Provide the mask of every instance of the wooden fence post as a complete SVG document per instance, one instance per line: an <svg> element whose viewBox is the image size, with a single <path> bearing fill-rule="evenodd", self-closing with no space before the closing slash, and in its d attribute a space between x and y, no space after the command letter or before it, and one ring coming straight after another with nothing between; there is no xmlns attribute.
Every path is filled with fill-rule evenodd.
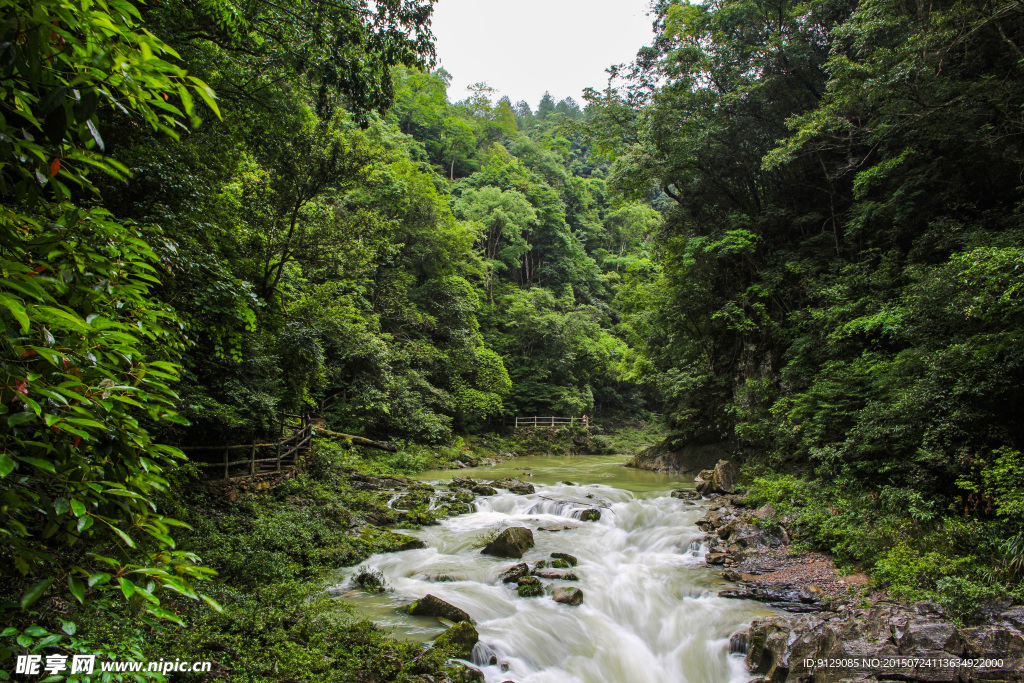
<svg viewBox="0 0 1024 683"><path fill-rule="evenodd" d="M281 471L281 450L283 441L279 440L276 444L276 471L279 472Z"/></svg>
<svg viewBox="0 0 1024 683"><path fill-rule="evenodd" d="M254 435L251 449L250 462L250 476L253 476L255 473L255 465L256 443L256 438Z"/></svg>
<svg viewBox="0 0 1024 683"><path fill-rule="evenodd" d="M229 480L229 457L230 451L229 444L225 444L224 457L224 480Z"/></svg>

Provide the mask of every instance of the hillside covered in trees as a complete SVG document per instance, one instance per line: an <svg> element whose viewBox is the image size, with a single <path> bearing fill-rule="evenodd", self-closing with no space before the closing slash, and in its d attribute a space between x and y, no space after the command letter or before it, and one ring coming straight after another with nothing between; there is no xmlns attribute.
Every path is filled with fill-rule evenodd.
<svg viewBox="0 0 1024 683"><path fill-rule="evenodd" d="M297 613L313 579L397 542L338 532L323 520L373 514L410 523L338 476L343 469L411 473L462 451L465 438L498 434L508 417L543 414L625 420L661 413L669 434L657 453L715 444L744 462L749 494L797 520L807 543L861 568L896 596L958 605L1020 594L1024 563L1024 293L1024 129L1024 6L1015 1L912 3L897 0L652 2L653 42L580 101L511 102L480 82L459 102L449 96L450 75L435 67L430 0L252 2L5 0L0 53L0 320L5 327L0 400L0 547L2 658L62 643L70 651L95 652L99 641L143 651L148 630L200 623L192 649L222 643L244 615L235 647L260 649L265 626L291 675L304 669L292 636L320 655L333 647L322 633L348 633L343 666L389 671L388 657L416 656L371 628ZM191 447L272 439L286 413L322 417L327 430L391 442L398 450L385 464L325 442L306 489L283 487L273 502L244 502L246 514L280 528L279 574L259 575L272 534L246 522L234 533L210 526L216 506L193 496L199 469L184 454ZM278 680L278 663L247 663L249 680ZM420 680L401 666L379 680ZM444 668L444 657L424 660L418 675ZM287 508L299 494L320 508Z"/></svg>

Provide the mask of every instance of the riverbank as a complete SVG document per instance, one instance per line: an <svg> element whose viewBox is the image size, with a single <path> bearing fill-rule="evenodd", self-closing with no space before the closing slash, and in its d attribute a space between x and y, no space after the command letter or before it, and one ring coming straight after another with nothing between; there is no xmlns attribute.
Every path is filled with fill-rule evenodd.
<svg viewBox="0 0 1024 683"><path fill-rule="evenodd" d="M889 680L914 681L952 681L981 680L1003 683L1016 683L1024 679L1024 607L1006 599L977 604L970 613L949 615L942 606L933 602L901 603L871 585L863 573L842 575L830 555L794 548L791 542L795 532L770 504L753 509L746 494L715 497L698 523L707 533L707 565L726 568L721 575L735 587L719 592L719 596L762 602L790 614L754 620L749 628L732 635L732 651L746 654L745 665L755 680L776 683L797 683L812 678L817 683ZM679 491L683 504L696 505L688 491Z"/></svg>

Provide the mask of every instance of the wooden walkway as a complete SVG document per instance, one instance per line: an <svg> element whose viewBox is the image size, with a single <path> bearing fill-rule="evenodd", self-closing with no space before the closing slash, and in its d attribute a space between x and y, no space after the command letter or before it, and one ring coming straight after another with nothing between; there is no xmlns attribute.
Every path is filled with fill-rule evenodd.
<svg viewBox="0 0 1024 683"><path fill-rule="evenodd" d="M295 467L300 461L301 453L313 450L313 425L307 418L302 418L301 426L290 434L273 443L258 443L254 440L248 444L182 447L185 452L221 451L223 455L217 462L203 461L190 458L196 466L204 470L211 470L208 479L219 478L226 480L239 477L251 477L262 473L286 471ZM242 457L237 457L240 450Z"/></svg>
<svg viewBox="0 0 1024 683"><path fill-rule="evenodd" d="M559 426L569 426L579 424L585 427L589 427L589 419L587 416L579 417L544 417L535 416L531 417L515 417L515 429L548 427L553 428Z"/></svg>
<svg viewBox="0 0 1024 683"><path fill-rule="evenodd" d="M364 437L326 430L324 419L285 414L284 419L276 421L280 427L281 437L277 442L259 443L254 440L250 443L218 446L185 446L180 450L190 453L219 452L223 454L216 461L204 456L190 457L191 462L206 472L206 479L220 478L224 480L253 477L265 473L286 472L294 468L302 462L302 455L308 452L315 454L314 435L346 439L348 444L381 449L394 452L398 449L391 444L372 440ZM294 429L288 436L284 435L287 419L293 420Z"/></svg>

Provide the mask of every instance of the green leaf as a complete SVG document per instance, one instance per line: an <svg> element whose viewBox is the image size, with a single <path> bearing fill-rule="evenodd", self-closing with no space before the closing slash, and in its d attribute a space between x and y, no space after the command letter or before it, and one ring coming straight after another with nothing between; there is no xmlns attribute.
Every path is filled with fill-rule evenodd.
<svg viewBox="0 0 1024 683"><path fill-rule="evenodd" d="M18 322L20 326L20 331L23 335L28 332L30 328L30 322L23 304L17 298L5 293L0 293L0 305L8 309Z"/></svg>
<svg viewBox="0 0 1024 683"><path fill-rule="evenodd" d="M35 420L37 416L34 412L28 411L24 411L22 412L14 413L7 418L7 425L12 428L25 423ZM25 458L21 458L20 459L25 460Z"/></svg>
<svg viewBox="0 0 1024 683"><path fill-rule="evenodd" d="M70 635L75 635L77 628L76 623L72 622L61 620L62 630L65 634Z"/></svg>
<svg viewBox="0 0 1024 683"><path fill-rule="evenodd" d="M104 142L96 126L92 120L87 120L86 125L96 144L101 151L105 150Z"/></svg>
<svg viewBox="0 0 1024 683"><path fill-rule="evenodd" d="M124 532L118 528L111 525L110 528L130 547L135 548L135 544L133 540Z"/></svg>
<svg viewBox="0 0 1024 683"><path fill-rule="evenodd" d="M136 592L137 588L132 582L125 578L122 577L118 579L123 594L125 598L131 598L134 593Z"/></svg>
<svg viewBox="0 0 1024 683"><path fill-rule="evenodd" d="M102 572L98 573L94 573L88 577L88 585L92 587L98 584L104 584L110 581L112 577L109 573Z"/></svg>
<svg viewBox="0 0 1024 683"><path fill-rule="evenodd" d="M54 634L48 636L37 643L33 649L33 651L37 652L43 649L51 646L58 642L62 639L61 635Z"/></svg>
<svg viewBox="0 0 1024 683"><path fill-rule="evenodd" d="M70 506L72 510L76 517L81 517L86 514L86 505L81 501L77 499L71 499Z"/></svg>
<svg viewBox="0 0 1024 683"><path fill-rule="evenodd" d="M20 603L22 609L26 609L36 602L53 582L54 578L49 578L38 582L31 587L22 597Z"/></svg>
<svg viewBox="0 0 1024 683"><path fill-rule="evenodd" d="M201 599L205 602L218 613L223 613L223 608L217 601L210 597L204 594L200 594Z"/></svg>
<svg viewBox="0 0 1024 683"><path fill-rule="evenodd" d="M55 307L47 306L40 306L35 309L41 318L48 323L78 332L84 334L88 334L92 332L92 328L76 315Z"/></svg>
<svg viewBox="0 0 1024 683"><path fill-rule="evenodd" d="M68 577L68 585L70 590L73 595L79 602L84 604L84 599L86 592L86 588L82 581L75 577Z"/></svg>
<svg viewBox="0 0 1024 683"><path fill-rule="evenodd" d="M26 456L19 456L20 460L51 473L56 475L56 470L53 463L37 458Z"/></svg>
<svg viewBox="0 0 1024 683"><path fill-rule="evenodd" d="M12 471L15 467L15 461L5 453L0 453L0 477L4 477Z"/></svg>
<svg viewBox="0 0 1024 683"><path fill-rule="evenodd" d="M48 635L49 633L48 631L40 626L34 624L27 627L24 631L24 633L36 638Z"/></svg>

